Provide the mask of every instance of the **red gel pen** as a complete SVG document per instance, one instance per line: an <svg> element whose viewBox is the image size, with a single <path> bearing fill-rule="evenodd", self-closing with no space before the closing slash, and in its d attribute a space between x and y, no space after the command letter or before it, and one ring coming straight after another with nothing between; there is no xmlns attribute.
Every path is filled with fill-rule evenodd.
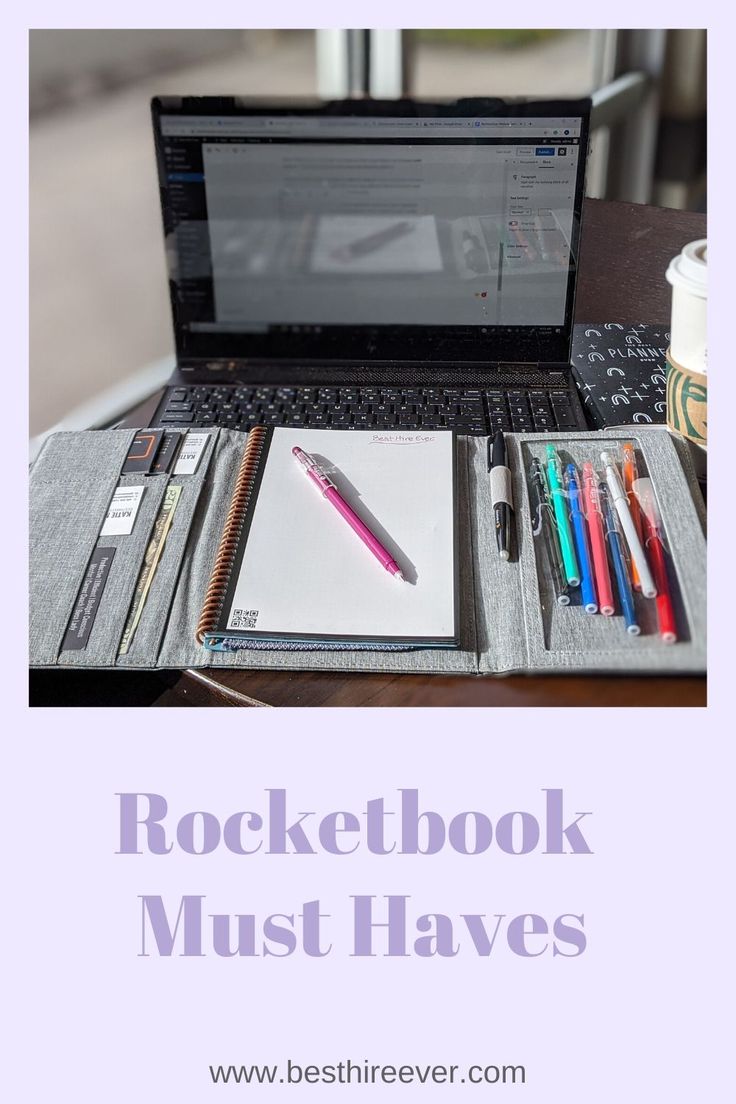
<svg viewBox="0 0 736 1104"><path fill-rule="evenodd" d="M643 526L645 546L651 560L655 584L657 589L656 606L659 630L662 641L669 644L677 642L677 628L669 583L662 539L661 520L650 478L637 478L633 484L634 494L638 501Z"/></svg>

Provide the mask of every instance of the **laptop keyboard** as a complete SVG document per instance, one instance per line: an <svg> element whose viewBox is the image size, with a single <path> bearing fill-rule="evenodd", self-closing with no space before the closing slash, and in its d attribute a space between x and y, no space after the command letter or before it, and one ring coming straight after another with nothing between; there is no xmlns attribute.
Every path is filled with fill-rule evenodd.
<svg viewBox="0 0 736 1104"><path fill-rule="evenodd" d="M579 424L569 391L562 389L517 389L409 388L398 386L337 386L333 387L214 385L196 385L171 389L159 420L162 425L199 426L210 425L242 430L258 424L350 429L430 429L451 428L462 434L485 435L500 430L517 432L552 431L574 428Z"/></svg>

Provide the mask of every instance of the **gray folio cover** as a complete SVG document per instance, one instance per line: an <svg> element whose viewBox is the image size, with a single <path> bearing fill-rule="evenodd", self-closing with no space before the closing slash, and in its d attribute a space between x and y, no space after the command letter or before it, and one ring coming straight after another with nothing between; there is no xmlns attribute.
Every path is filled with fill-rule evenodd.
<svg viewBox="0 0 736 1104"><path fill-rule="evenodd" d="M702 500L685 447L662 428L636 427L624 432L575 432L554 437L563 458L599 460L601 450L633 439L655 486L676 579L675 600L678 623L686 638L666 647L657 637L653 601L640 638L626 634L620 619L586 615L580 608L560 608L551 599L532 535L525 474L532 456L542 456L548 437L541 435L507 436L515 502L516 537L511 562L501 562L496 550L484 438L458 438L458 499L461 647L394 652L265 651L210 652L197 643L195 633L243 451L244 436L236 431L213 428L196 472L191 475L119 475L135 430L89 431L55 434L47 440L30 473L30 662L33 667L146 668L210 667L458 674L501 674L516 671L700 672L705 670L705 544ZM116 655L154 522L169 482L183 487L146 606L127 655ZM64 636L90 556L98 543L117 548L87 648L62 652ZM130 536L98 538L114 488L121 482L147 487Z"/></svg>

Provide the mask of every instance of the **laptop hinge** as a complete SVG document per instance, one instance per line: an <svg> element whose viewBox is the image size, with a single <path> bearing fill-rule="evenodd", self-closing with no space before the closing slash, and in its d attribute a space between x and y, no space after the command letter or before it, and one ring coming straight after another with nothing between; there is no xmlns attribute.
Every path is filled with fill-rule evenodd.
<svg viewBox="0 0 736 1104"><path fill-rule="evenodd" d="M318 384L345 385L366 383L424 386L470 386L491 387L568 386L570 382L570 366L535 362L496 363L492 362L369 361L259 360L241 358L231 360L223 359L201 360L180 363L178 369L182 376L197 379L202 382L244 383L253 382L280 384Z"/></svg>

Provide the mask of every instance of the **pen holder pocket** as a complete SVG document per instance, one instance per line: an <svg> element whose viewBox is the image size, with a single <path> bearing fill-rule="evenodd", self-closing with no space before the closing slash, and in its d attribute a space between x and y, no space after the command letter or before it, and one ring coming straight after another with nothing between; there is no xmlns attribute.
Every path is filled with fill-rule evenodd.
<svg viewBox="0 0 736 1104"><path fill-rule="evenodd" d="M126 652L117 655L116 664L122 667L152 667L156 665L158 653L167 625L171 607L180 577L182 565L194 528L194 522L200 500L206 497L207 474L214 454L219 430L214 430L210 435L210 440L194 474L180 476L172 475L168 482L169 494L176 487L181 487L169 532L138 623Z"/></svg>
<svg viewBox="0 0 736 1104"><path fill-rule="evenodd" d="M30 472L30 577L29 658L32 666L55 665L101 525L118 481L120 470L134 435L132 430L58 433L46 441Z"/></svg>
<svg viewBox="0 0 736 1104"><path fill-rule="evenodd" d="M522 597L532 667L616 669L651 669L677 667L686 655L691 636L690 620L675 562L671 556L666 523L662 523L662 553L676 627L677 643L670 648L663 642L661 610L654 598L644 597L632 568L633 559L608 487L601 455L605 451L617 462L627 441L632 443L640 477L650 476L643 446L635 434L592 436L585 434L555 437L553 443L561 471L574 464L573 483L556 485L548 473L547 441L532 436L516 439L514 450L522 477L524 550L521 560ZM595 514L589 509L584 491L583 473L586 462L593 466L593 487L603 486L599 552L599 561L609 588L607 601L601 600L606 588L600 586L593 553ZM543 482L548 501L540 507L539 470L545 472ZM615 535L609 537L605 505L607 498ZM645 550L645 565L650 568L651 554ZM614 615L605 615L599 611L605 605ZM570 585L571 574L580 582ZM621 582L629 597L623 599ZM579 508L583 521L574 516Z"/></svg>
<svg viewBox="0 0 736 1104"><path fill-rule="evenodd" d="M115 486L145 486L131 532L125 535L99 536L94 548L114 550L86 645L80 649L65 649L63 637L57 663L63 666L102 667L114 665L132 598L157 516L164 498L169 480L165 475L147 476L128 474L120 477ZM101 528L105 518L105 509L97 521L97 533Z"/></svg>

